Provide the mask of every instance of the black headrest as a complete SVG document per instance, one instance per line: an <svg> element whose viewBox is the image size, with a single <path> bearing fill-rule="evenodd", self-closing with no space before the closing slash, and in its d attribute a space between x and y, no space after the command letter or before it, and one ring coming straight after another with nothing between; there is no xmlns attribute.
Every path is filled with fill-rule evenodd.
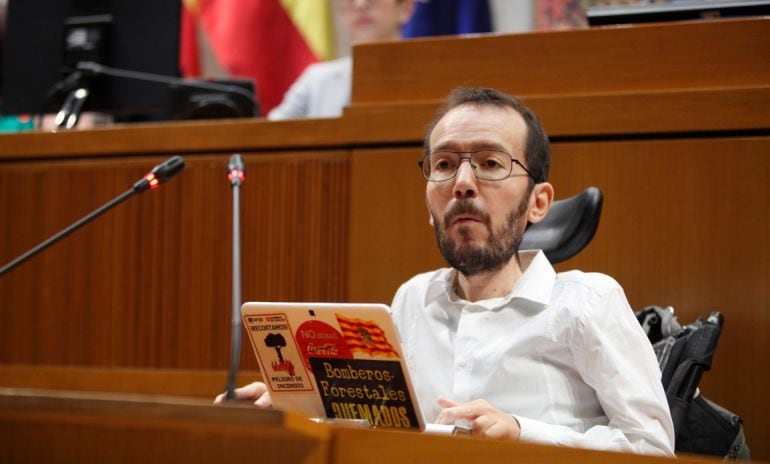
<svg viewBox="0 0 770 464"><path fill-rule="evenodd" d="M546 217L540 222L531 224L525 232L520 248L521 250L532 249L542 249L552 264L567 260L575 255L590 243L597 229L602 208L603 196L602 192L596 187L590 187L578 195L562 200L554 201Z"/></svg>

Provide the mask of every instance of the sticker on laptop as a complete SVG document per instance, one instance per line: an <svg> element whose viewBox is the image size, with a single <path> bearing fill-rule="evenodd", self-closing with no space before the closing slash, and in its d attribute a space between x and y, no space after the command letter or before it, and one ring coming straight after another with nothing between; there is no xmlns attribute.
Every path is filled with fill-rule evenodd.
<svg viewBox="0 0 770 464"><path fill-rule="evenodd" d="M318 320L310 320L302 323L298 328L296 332L297 345L302 356L307 369L311 371L310 357L338 358L348 359L353 357L353 356L342 334L336 329L329 324Z"/></svg>
<svg viewBox="0 0 770 464"><path fill-rule="evenodd" d="M259 358L264 360L261 367L264 382L269 382L272 389L277 392L287 391L313 391L313 383L309 378L303 358L296 349L297 345L285 314L267 314L265 315L249 315L244 317L244 322L253 345L259 352Z"/></svg>
<svg viewBox="0 0 770 464"><path fill-rule="evenodd" d="M381 327L374 321L368 321L360 319L346 317L339 314L334 314L339 324L346 343L351 352L365 354L373 358L385 357L388 358L393 357L398 358L398 354L389 343L385 334Z"/></svg>

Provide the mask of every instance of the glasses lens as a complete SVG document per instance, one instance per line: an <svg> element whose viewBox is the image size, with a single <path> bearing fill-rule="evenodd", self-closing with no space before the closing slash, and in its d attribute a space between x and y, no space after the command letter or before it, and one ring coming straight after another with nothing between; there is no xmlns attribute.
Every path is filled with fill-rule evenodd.
<svg viewBox="0 0 770 464"><path fill-rule="evenodd" d="M506 178L511 174L512 168L512 159L507 153L489 150L487 151L480 151L472 153L471 158L471 162L477 177L486 180L501 180Z"/></svg>
<svg viewBox="0 0 770 464"><path fill-rule="evenodd" d="M431 181L441 181L449 179L453 177L457 170L460 158L458 154L450 152L435 152L430 155L425 156L423 164L423 171L425 178Z"/></svg>

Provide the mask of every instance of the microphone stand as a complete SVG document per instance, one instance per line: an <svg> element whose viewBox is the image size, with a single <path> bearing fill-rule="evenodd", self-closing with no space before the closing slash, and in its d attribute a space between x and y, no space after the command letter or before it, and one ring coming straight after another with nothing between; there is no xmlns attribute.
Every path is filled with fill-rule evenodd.
<svg viewBox="0 0 770 464"><path fill-rule="evenodd" d="M232 300L231 323L231 348L230 365L225 398L229 400L235 400L235 388L237 381L237 374L239 369L242 325L240 312L241 300L241 263L239 198L240 188L245 179L243 162L240 155L235 154L230 157L228 165L228 178L231 183L233 198L232 229Z"/></svg>
<svg viewBox="0 0 770 464"><path fill-rule="evenodd" d="M91 92L89 79L79 72L75 72L72 76L74 84L67 95L61 108L55 117L54 122L55 126L53 131L58 131L62 129L72 129L77 125L86 101Z"/></svg>
<svg viewBox="0 0 770 464"><path fill-rule="evenodd" d="M103 76L115 79L125 79L163 85L169 88L182 88L193 89L210 92L217 92L237 97L246 102L251 110L250 116L256 115L260 105L255 95L236 85L202 81L194 79L189 79L109 67L89 61L80 61L75 66L75 70L66 77L52 86L47 95L39 116L42 121L42 115L51 99L65 91L66 97L54 120L54 131L74 128L77 124L86 102L91 93L92 80Z"/></svg>
<svg viewBox="0 0 770 464"><path fill-rule="evenodd" d="M64 102L55 119L55 131L63 129L71 129L76 126L87 99L90 95L92 80L105 76L110 78L123 79L163 85L169 88L185 88L213 92L220 92L227 95L236 96L249 104L253 116L257 113L259 106L256 96L237 85L214 83L193 79L174 77L110 67L93 62L84 61L77 63L73 72L61 81L57 83L49 90L43 110L52 98L62 92L67 92Z"/></svg>
<svg viewBox="0 0 770 464"><path fill-rule="evenodd" d="M151 83L156 83L165 85L169 87L179 87L211 91L218 91L232 95L237 95L250 103L253 109L257 108L258 102L255 96L251 93L242 88L235 85L208 82L194 79L172 77L161 75L143 72L110 67L93 62L79 62L76 66L76 72L89 77L107 76L113 78L119 78Z"/></svg>
<svg viewBox="0 0 770 464"><path fill-rule="evenodd" d="M149 173L134 184L132 188L121 194L74 223L49 238L7 264L0 268L0 276L3 275L71 233L127 199L133 195L155 188L160 184L165 182L183 169L185 165L183 160L180 156L175 156L157 166Z"/></svg>

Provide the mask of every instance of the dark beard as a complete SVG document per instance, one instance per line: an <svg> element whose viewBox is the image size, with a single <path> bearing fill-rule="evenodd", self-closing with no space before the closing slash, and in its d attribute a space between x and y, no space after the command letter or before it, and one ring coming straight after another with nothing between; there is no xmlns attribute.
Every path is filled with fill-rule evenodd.
<svg viewBox="0 0 770 464"><path fill-rule="evenodd" d="M505 222L497 233L493 232L489 215L477 209L471 200L463 200L456 203L445 215L443 223L436 218L432 211L435 232L439 248L448 264L466 276L471 276L501 269L517 253L523 237L524 228L517 227L518 222L527 209L529 195L525 195L518 207L509 213ZM486 246L478 246L467 243L469 236L469 227L461 226L458 230L461 237L461 243L457 244L446 232L445 224L449 224L459 214L472 214L480 218L487 228L489 235Z"/></svg>

